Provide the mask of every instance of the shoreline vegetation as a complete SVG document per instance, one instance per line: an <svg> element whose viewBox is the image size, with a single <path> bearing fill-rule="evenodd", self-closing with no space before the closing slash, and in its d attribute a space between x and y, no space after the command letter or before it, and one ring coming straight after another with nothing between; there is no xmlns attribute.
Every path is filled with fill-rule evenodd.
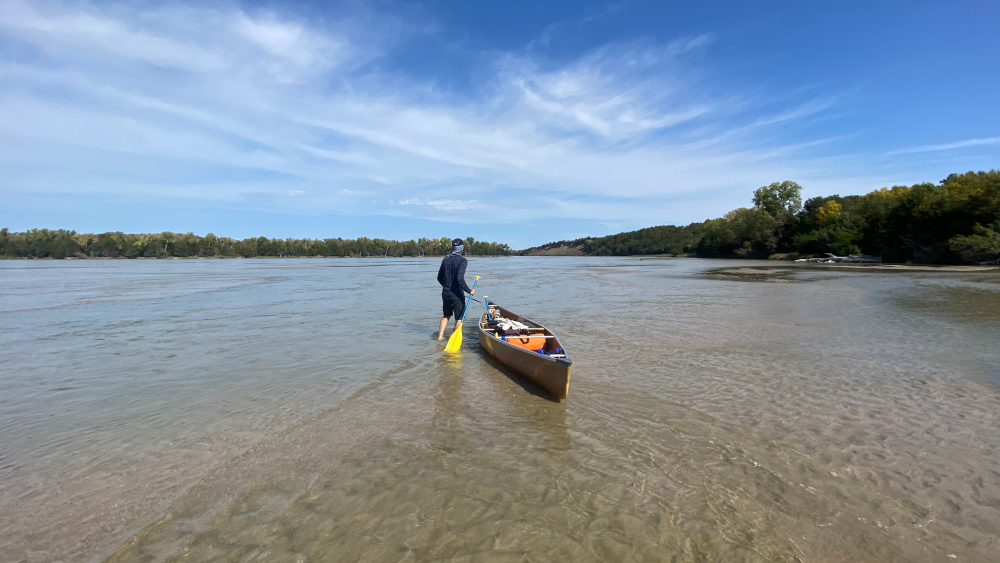
<svg viewBox="0 0 1000 563"><path fill-rule="evenodd" d="M108 258L137 259L194 258L379 257L404 257L445 256L451 251L451 238L430 239L424 238L405 241L363 237L356 239L269 239L264 237L236 239L208 234L203 237L190 233L127 234L120 232L109 232L98 234L82 234L69 230L32 229L25 232L13 233L4 227L0 232L0 258L15 259L85 259ZM466 256L508 256L514 253L507 244L477 241L471 236L465 239Z"/></svg>
<svg viewBox="0 0 1000 563"><path fill-rule="evenodd" d="M815 197L801 203L801 185L788 181L774 183L754 191L753 207L736 209L719 218L682 226L658 226L606 236L559 241L519 251L520 256L624 256L645 255L792 260L825 254L881 256L884 263L958 265L965 264L1000 265L1000 170L950 175L939 183L924 183L880 189L864 195Z"/></svg>
<svg viewBox="0 0 1000 563"><path fill-rule="evenodd" d="M467 256L669 256L787 260L832 254L879 256L885 264L961 265L1000 265L1000 170L950 175L940 182L883 188L864 195L815 197L802 202L800 185L792 181L776 182L753 191L753 207L736 209L719 218L682 226L657 226L605 236L563 240L514 252L507 244L465 238ZM264 237L241 239L189 233L127 234L120 232L82 234L69 230L32 229L24 232L11 232L6 228L0 229L0 258L50 258L54 259L125 258L405 257L444 256L450 251L450 238L399 241L379 238L271 239Z"/></svg>

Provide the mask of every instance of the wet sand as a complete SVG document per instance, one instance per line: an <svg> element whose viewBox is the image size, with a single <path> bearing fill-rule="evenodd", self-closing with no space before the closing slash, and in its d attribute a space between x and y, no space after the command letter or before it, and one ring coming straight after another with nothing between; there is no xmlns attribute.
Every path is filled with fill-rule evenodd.
<svg viewBox="0 0 1000 563"><path fill-rule="evenodd" d="M877 271L904 271L966 273L985 272L996 272L1000 271L1000 266L973 266L959 265L945 266L923 265L895 264L872 264L868 265L858 264L852 264L834 263L832 264L816 264L812 266L821 266L837 268L854 269L871 269Z"/></svg>
<svg viewBox="0 0 1000 563"><path fill-rule="evenodd" d="M86 292L70 289L81 274L50 291L49 309L29 306L13 292L5 294L4 311L25 326L22 336L5 336L0 364L4 397L0 403L1 436L0 545L13 561L174 561L457 560L996 561L1000 548L1000 380L995 343L1000 335L1000 282L993 273L858 273L808 269L760 275L754 263L732 261L522 258L490 261L482 283L496 301L543 321L561 337L575 363L569 399L560 403L479 351L470 337L460 359L442 357L434 340L435 296L403 288L398 303L408 304L402 321L388 303L373 315L356 313L378 293L365 284L371 273L402 288L417 286L427 261L357 261L367 272L263 261L230 262L195 271L152 264L132 281L100 282L107 272L91 272ZM525 270L566 298L542 301L518 282ZM25 291L40 284L37 271L24 277ZM354 330L377 336L372 345L357 340Z"/></svg>

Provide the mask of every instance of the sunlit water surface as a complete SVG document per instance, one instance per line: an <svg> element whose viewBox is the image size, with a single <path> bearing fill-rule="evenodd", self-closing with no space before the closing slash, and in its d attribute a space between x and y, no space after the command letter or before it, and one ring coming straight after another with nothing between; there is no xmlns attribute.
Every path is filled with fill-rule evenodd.
<svg viewBox="0 0 1000 563"><path fill-rule="evenodd" d="M561 403L483 354L469 330L460 356L445 356L432 336L440 314L436 259L377 259L0 262L0 561L575 561L1000 561L1000 274L987 273L881 272L696 259L471 258L468 273L482 276L479 292L559 333L574 362L569 398Z"/></svg>

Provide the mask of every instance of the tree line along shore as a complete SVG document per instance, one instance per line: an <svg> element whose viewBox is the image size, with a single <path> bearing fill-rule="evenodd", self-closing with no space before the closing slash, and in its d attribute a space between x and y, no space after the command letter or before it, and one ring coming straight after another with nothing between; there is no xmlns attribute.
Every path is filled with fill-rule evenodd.
<svg viewBox="0 0 1000 563"><path fill-rule="evenodd" d="M660 255L747 258L799 258L833 253L839 255L863 254L879 256L888 263L947 264L1000 264L1000 170L950 175L939 183L923 183L879 189L864 195L814 197L802 203L800 186L794 182L774 183L754 191L753 207L736 209L719 218L682 226L658 226L607 236L556 242L519 251L523 255Z"/></svg>
<svg viewBox="0 0 1000 563"><path fill-rule="evenodd" d="M240 239L217 236L211 233L201 237L191 233L126 234L121 232L109 232L98 234L81 234L67 230L32 229L25 232L11 233L6 227L0 230L0 256L8 258L204 258L307 257L410 257L447 255L451 249L451 238L431 239L423 238L405 241L361 237L356 239L271 239L263 237ZM506 256L514 253L507 244L478 241L470 237L465 240L466 254L478 256Z"/></svg>
<svg viewBox="0 0 1000 563"><path fill-rule="evenodd" d="M1000 171L953 174L940 182L883 188L864 195L814 197L802 203L800 185L790 181L774 183L754 191L753 207L736 209L717 219L680 226L657 226L613 235L556 242L515 252L507 244L466 239L466 254L478 256L537 255L660 255L743 258L796 258L834 253L839 255L862 254L881 256L886 263L948 264L1000 264ZM189 233L129 234L118 232L79 234L74 231L37 229L16 233L0 228L0 258L115 258L381 256L394 257L445 256L450 250L451 238L400 241L384 239L270 239L263 237L239 239Z"/></svg>

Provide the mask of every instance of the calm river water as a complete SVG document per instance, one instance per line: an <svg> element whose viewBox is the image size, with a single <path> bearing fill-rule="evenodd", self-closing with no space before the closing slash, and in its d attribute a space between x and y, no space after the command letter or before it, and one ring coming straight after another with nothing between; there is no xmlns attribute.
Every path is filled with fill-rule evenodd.
<svg viewBox="0 0 1000 563"><path fill-rule="evenodd" d="M149 261L0 261L0 561L575 561L1000 561L1000 273L860 271L786 264L685 259L533 258L471 258L468 273L483 276L477 291L559 333L574 362L569 398L559 403L482 353L469 330L461 356L447 357L432 337L440 314L436 259L195 260Z"/></svg>

